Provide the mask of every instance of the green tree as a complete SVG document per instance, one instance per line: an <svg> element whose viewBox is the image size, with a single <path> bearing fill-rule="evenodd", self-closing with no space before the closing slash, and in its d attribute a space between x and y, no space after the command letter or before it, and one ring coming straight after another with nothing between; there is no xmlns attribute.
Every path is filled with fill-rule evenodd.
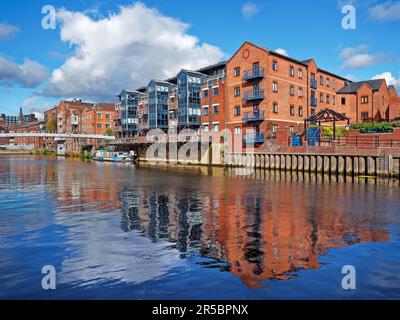
<svg viewBox="0 0 400 320"><path fill-rule="evenodd" d="M108 136L112 136L113 134L113 132L109 127L106 132L107 137Z"/></svg>
<svg viewBox="0 0 400 320"><path fill-rule="evenodd" d="M52 132L56 132L57 130L57 122L56 118L52 118L48 120L46 124L46 132L50 133Z"/></svg>

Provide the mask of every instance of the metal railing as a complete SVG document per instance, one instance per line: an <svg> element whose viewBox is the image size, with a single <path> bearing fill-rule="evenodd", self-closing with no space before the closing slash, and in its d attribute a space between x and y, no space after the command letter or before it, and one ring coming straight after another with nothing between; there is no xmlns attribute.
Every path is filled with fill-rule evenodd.
<svg viewBox="0 0 400 320"><path fill-rule="evenodd" d="M311 137L304 139L300 139L297 137L290 137L288 143L289 146L296 147L304 145L304 140L307 141L307 145L310 147L329 147L333 145L333 144L339 147L367 148L371 149L380 148L400 148L400 139L391 138L387 138L379 136L347 136L343 137L337 137L334 141L332 137L323 137L319 138L315 137Z"/></svg>
<svg viewBox="0 0 400 320"><path fill-rule="evenodd" d="M263 100L265 98L264 91L265 90L260 90L256 91L252 90L250 91L248 91L244 92L244 100L247 101Z"/></svg>
<svg viewBox="0 0 400 320"><path fill-rule="evenodd" d="M310 101L310 105L313 107L317 107L318 103L316 98L311 97Z"/></svg>
<svg viewBox="0 0 400 320"><path fill-rule="evenodd" d="M254 122L261 121L265 120L265 112L263 111L260 111L256 112L248 112L244 113L243 120L245 122Z"/></svg>
<svg viewBox="0 0 400 320"><path fill-rule="evenodd" d="M317 89L318 85L318 84L317 80L313 79L311 79L310 86L312 89Z"/></svg>
<svg viewBox="0 0 400 320"><path fill-rule="evenodd" d="M259 79L264 77L264 68L258 68L260 69L256 69L248 70L244 71L243 78L243 80L247 81L250 80Z"/></svg>

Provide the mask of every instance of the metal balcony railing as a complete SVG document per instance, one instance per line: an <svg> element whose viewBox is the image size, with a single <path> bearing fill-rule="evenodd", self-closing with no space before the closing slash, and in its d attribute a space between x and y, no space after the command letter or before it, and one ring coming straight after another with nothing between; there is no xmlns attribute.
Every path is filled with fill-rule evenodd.
<svg viewBox="0 0 400 320"><path fill-rule="evenodd" d="M265 112L263 111L260 111L256 112L248 112L244 113L243 120L245 122L254 122L261 121L265 120Z"/></svg>
<svg viewBox="0 0 400 320"><path fill-rule="evenodd" d="M248 70L244 71L243 78L243 80L247 81L252 80L260 79L264 78L264 68L257 68L259 69Z"/></svg>
<svg viewBox="0 0 400 320"><path fill-rule="evenodd" d="M244 92L244 99L245 101L249 101L264 100L265 96L264 94L264 90L260 90L256 91L252 90L250 91Z"/></svg>
<svg viewBox="0 0 400 320"><path fill-rule="evenodd" d="M265 142L265 137L264 133L254 133L252 134L245 134L243 138L243 143L246 144L261 144Z"/></svg>
<svg viewBox="0 0 400 320"><path fill-rule="evenodd" d="M311 98L310 101L310 105L313 107L317 107L317 99L315 98Z"/></svg>
<svg viewBox="0 0 400 320"><path fill-rule="evenodd" d="M318 84L317 80L313 79L312 78L310 85L311 88L313 89L317 89L318 85Z"/></svg>

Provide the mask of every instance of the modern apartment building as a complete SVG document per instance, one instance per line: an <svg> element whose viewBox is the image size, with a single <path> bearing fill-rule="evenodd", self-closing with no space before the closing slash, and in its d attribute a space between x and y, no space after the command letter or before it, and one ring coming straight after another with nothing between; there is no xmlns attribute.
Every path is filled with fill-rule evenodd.
<svg viewBox="0 0 400 320"><path fill-rule="evenodd" d="M169 111L168 108L168 104L170 89L174 86L170 82L164 81L155 80L151 80L147 87L148 101L149 129L159 129L166 130L169 128L168 119L168 115Z"/></svg>
<svg viewBox="0 0 400 320"><path fill-rule="evenodd" d="M119 101L121 117L121 136L126 137L133 137L137 131L138 121L138 115L137 115L140 98L142 97L143 93L139 91L135 90L128 90L124 89L118 97Z"/></svg>

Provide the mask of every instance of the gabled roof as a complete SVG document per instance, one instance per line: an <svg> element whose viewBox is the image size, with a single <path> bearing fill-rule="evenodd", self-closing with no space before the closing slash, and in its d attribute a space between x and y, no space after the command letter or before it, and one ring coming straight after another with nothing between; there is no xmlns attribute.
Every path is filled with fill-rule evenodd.
<svg viewBox="0 0 400 320"><path fill-rule="evenodd" d="M345 115L337 112L331 109L327 108L325 108L317 113L305 119L306 122L316 123L321 122L346 121L351 120Z"/></svg>
<svg viewBox="0 0 400 320"><path fill-rule="evenodd" d="M377 79L375 80L371 80L356 82L346 84L343 88L340 89L337 93L341 94L345 94L356 93L360 88L363 84L367 84L373 91L377 91L385 80L383 79Z"/></svg>
<svg viewBox="0 0 400 320"><path fill-rule="evenodd" d="M114 111L115 109L115 105L112 103L95 103L93 107L91 108L94 109L97 107L100 109L98 110L110 111Z"/></svg>
<svg viewBox="0 0 400 320"><path fill-rule="evenodd" d="M260 46L248 41L247 41L242 44L242 45L235 53L232 57L246 44L252 45L253 46L270 53L281 58L297 63L302 65L308 67L310 63L313 59L301 60L296 59L279 53L273 50ZM350 80L338 75L320 68L317 70L322 72L346 81L350 81Z"/></svg>

